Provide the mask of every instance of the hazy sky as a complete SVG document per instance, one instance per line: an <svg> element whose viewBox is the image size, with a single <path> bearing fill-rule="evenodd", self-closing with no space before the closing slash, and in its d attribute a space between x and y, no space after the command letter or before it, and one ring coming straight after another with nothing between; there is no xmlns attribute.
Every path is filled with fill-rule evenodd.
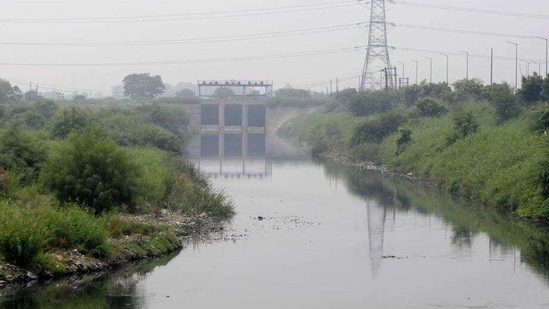
<svg viewBox="0 0 549 309"><path fill-rule="evenodd" d="M110 94L111 86L119 84L126 74L145 72L161 75L164 81L171 84L202 79L251 79L272 80L278 88L287 84L324 91L331 78L342 78L341 87L356 87L364 62L364 51L353 48L367 44L366 29L348 25L369 21L368 6L345 0L278 0L185 1L177 0L90 0L0 0L0 77L14 81L39 83L42 91L52 86L77 88ZM514 58L516 49L506 41L519 43L519 58L545 60L545 41L537 39L475 35L411 29L401 25L408 25L549 37L549 0L510 1L506 0L408 0L394 4L388 2L387 20L400 25L389 30L389 44L397 48L391 52L391 61L401 69L405 64L405 75L415 82L415 65L410 59L419 59L419 80L429 79L429 57L433 57L433 82L446 80L446 58L437 53L419 52L410 49L450 52L450 82L465 77L465 55L454 54L464 50L470 53L470 76L489 81L489 59L474 56L489 54L493 47L497 56ZM484 14L435 9L408 5L403 3L431 4L543 15L538 18ZM514 60L497 60L495 64L495 82L506 81L514 85ZM139 42L143 41L163 41L149 46L117 46L111 42ZM250 39L249 35L277 32L285 36ZM60 43L96 44L100 46L43 46ZM291 31L315 28L312 33L288 36ZM240 11L237 17L213 13ZM259 57L264 58L248 61L233 61L245 57ZM300 57L280 57L284 54L306 54ZM39 43L43 45L13 45L13 43ZM530 71L538 71L538 64L530 64ZM232 39L222 42L211 42L221 37ZM335 50L339 52L313 55L309 54ZM164 44L176 40L188 40L184 43ZM46 64L75 64L67 66ZM329 31L319 32L318 27Z"/></svg>

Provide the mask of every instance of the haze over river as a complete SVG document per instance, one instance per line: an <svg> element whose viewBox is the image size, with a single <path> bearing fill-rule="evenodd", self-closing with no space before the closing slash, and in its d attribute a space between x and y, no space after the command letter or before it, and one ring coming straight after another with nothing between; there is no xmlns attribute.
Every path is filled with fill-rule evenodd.
<svg viewBox="0 0 549 309"><path fill-rule="evenodd" d="M549 308L549 235L546 231L468 203L456 201L432 188L423 188L404 179L385 176L373 171L360 171L307 161L260 161L222 161L225 171L233 166L233 172L215 176L216 162L200 162L201 168L212 176L213 183L233 199L237 213L232 223L209 241L191 244L178 255L150 265L146 264L82 285L75 291L62 285L32 290L1 302L0 308L278 308Z"/></svg>

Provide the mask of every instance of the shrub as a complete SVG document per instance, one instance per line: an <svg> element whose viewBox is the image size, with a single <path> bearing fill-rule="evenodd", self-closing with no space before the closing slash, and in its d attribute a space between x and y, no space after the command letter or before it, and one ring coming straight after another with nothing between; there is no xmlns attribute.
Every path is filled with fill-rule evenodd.
<svg viewBox="0 0 549 309"><path fill-rule="evenodd" d="M485 87L484 92L484 96L487 100L491 102L494 107L496 111L497 117L497 122L501 123L517 117L520 113L520 107L514 94L513 95L513 91L509 85L505 83L501 84L495 84Z"/></svg>
<svg viewBox="0 0 549 309"><path fill-rule="evenodd" d="M463 111L455 114L453 118L454 127L453 128L453 132L448 139L448 143L449 145L454 143L458 140L466 137L472 134L477 132L479 128L479 124L474 117L471 111L463 112Z"/></svg>
<svg viewBox="0 0 549 309"><path fill-rule="evenodd" d="M396 94L388 92L382 91L376 91L374 92L361 92L350 101L348 108L354 115L359 116L365 116L372 115L376 113L383 113L388 111L392 109L393 105L398 101Z"/></svg>
<svg viewBox="0 0 549 309"><path fill-rule="evenodd" d="M36 180L46 158L46 149L42 142L40 142L36 136L29 132L20 131L16 126L11 126L7 131L0 135L0 165L6 165L13 175L17 175L17 182L21 185L26 185L30 184Z"/></svg>
<svg viewBox="0 0 549 309"><path fill-rule="evenodd" d="M420 99L416 105L416 107L418 111L418 115L424 117L438 117L442 115L446 112L446 108L441 104L436 101L435 99L429 97Z"/></svg>
<svg viewBox="0 0 549 309"><path fill-rule="evenodd" d="M66 202L72 202L92 208L97 214L111 209L115 206L125 204L130 211L135 211L134 199L137 193L137 180L139 176L139 171L126 152L101 131L95 128L89 127L80 132L71 134L66 143L62 145L52 152L45 165L42 179L45 186L56 194L59 200Z"/></svg>
<svg viewBox="0 0 549 309"><path fill-rule="evenodd" d="M387 136L397 131L399 126L405 121L404 117L397 113L388 113L376 118L368 121L362 125L356 128L353 136L351 140L351 146L356 146L365 143L369 142L374 143L379 143Z"/></svg>
<svg viewBox="0 0 549 309"><path fill-rule="evenodd" d="M395 153L397 156L401 154L412 140L411 138L412 132L410 129L399 129L400 135L396 141L397 149Z"/></svg>
<svg viewBox="0 0 549 309"><path fill-rule="evenodd" d="M532 132L546 132L549 128L549 107L545 106L537 108L530 112L528 116L529 128Z"/></svg>
<svg viewBox="0 0 549 309"><path fill-rule="evenodd" d="M57 138L64 139L74 130L78 130L82 129L88 125L90 121L88 114L81 110L73 107L73 108L61 110L55 114L52 124L52 137Z"/></svg>

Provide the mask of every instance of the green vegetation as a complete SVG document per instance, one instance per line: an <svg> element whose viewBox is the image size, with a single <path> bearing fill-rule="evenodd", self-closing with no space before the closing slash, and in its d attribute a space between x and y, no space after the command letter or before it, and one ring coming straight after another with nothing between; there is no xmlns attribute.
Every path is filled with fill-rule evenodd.
<svg viewBox="0 0 549 309"><path fill-rule="evenodd" d="M320 106L327 105L331 100L322 93L312 93L311 91L303 89L297 89L288 85L284 88L275 91L275 96L266 100L266 105L270 107L298 107L302 108Z"/></svg>
<svg viewBox="0 0 549 309"><path fill-rule="evenodd" d="M369 162L378 165L384 165L401 174L406 174L444 188L447 192L476 200L493 207L513 212L525 218L544 220L549 220L549 145L546 134L549 123L549 110L543 96L549 89L549 75L545 80L538 76L523 79L523 88L516 96L507 84L483 85L479 80L463 80L453 84L453 89L445 84L423 84L407 87L396 93L373 92L361 93L351 90L344 90L342 96L338 98L339 104L289 122L279 132L294 139L297 143L306 147L316 156L339 157L353 163Z"/></svg>
<svg viewBox="0 0 549 309"><path fill-rule="evenodd" d="M163 82L161 77L157 75L153 76L149 73L141 73L139 74L135 73L126 76L123 81L124 96L129 97L133 99L152 99L164 93L166 88Z"/></svg>
<svg viewBox="0 0 549 309"><path fill-rule="evenodd" d="M191 135L188 116L179 106L156 103L152 104L111 105L104 107L88 104L83 107L42 100L35 103L19 102L17 98L0 105L0 218L0 264L9 262L37 272L60 275L68 271L62 262L68 251L76 249L79 253L120 264L127 260L160 255L177 249L180 245L177 235L185 233L182 227L168 226L148 214L157 214L167 210L170 215L186 218L208 217L222 220L233 216L232 206L223 193L216 192L196 168L180 157Z"/></svg>

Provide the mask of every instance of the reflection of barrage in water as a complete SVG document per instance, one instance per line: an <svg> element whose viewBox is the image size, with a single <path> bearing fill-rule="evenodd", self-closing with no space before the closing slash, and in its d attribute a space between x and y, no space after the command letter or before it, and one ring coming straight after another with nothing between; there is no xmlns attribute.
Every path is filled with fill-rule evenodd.
<svg viewBox="0 0 549 309"><path fill-rule="evenodd" d="M247 178L262 179L271 175L272 173L272 163L264 158L260 159L255 158L253 159L238 158L224 159L220 158L216 159L206 158L207 159L200 158L196 163L202 173L209 177L217 178L219 176L227 178Z"/></svg>

